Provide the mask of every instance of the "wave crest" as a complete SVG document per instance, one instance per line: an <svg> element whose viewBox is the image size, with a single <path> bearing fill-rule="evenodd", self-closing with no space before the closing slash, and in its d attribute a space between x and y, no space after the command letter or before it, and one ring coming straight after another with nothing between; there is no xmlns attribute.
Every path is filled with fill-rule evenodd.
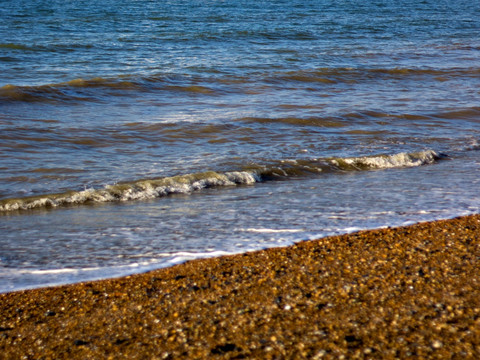
<svg viewBox="0 0 480 360"><path fill-rule="evenodd" d="M343 170L357 170L382 169L404 167L412 167L431 164L440 159L447 156L444 154L438 153L432 150L427 150L425 151L410 153L401 153L390 155L385 155L365 157L358 157L339 159L332 159L331 162Z"/></svg>
<svg viewBox="0 0 480 360"><path fill-rule="evenodd" d="M232 186L242 184L251 184L261 180L255 174L244 172L228 172L224 173L208 172L202 173L148 180L141 180L134 182L109 185L102 189L88 189L76 192L72 191L63 193L46 195L16 199L7 199L0 202L0 211L6 211L25 210L39 208L45 208L88 203L97 203L117 201L124 201L155 198L166 196L172 194L184 194L206 188L222 186Z"/></svg>
<svg viewBox="0 0 480 360"><path fill-rule="evenodd" d="M263 166L253 165L242 171L234 171L221 173L212 171L154 179L147 179L130 182L108 185L100 189L88 189L81 191L74 191L21 198L16 198L0 200L0 212L14 211L92 203L98 203L150 199L162 197L172 194L186 194L206 188L252 184L263 181L304 176L324 172L368 170L418 166L430 164L447 156L431 150L421 151L421 152L346 158L331 158L304 160L286 160L273 164Z"/></svg>

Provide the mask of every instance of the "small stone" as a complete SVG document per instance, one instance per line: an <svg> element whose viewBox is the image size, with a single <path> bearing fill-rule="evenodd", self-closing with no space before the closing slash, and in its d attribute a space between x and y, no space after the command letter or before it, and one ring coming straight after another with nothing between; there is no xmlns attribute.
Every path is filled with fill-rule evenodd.
<svg viewBox="0 0 480 360"><path fill-rule="evenodd" d="M312 359L315 360L317 360L322 358L328 353L324 350L321 350L319 351L314 355Z"/></svg>

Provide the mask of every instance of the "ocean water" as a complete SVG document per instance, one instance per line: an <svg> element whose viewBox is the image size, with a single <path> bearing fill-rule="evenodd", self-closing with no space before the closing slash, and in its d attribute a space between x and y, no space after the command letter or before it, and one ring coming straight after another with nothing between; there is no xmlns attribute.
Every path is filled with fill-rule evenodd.
<svg viewBox="0 0 480 360"><path fill-rule="evenodd" d="M4 0L0 9L0 267L0 292L119 276L172 265L190 259L250 251L359 230L407 224L480 212L480 2L463 0L366 0L290 0L286 1L157 0L42 1Z"/></svg>

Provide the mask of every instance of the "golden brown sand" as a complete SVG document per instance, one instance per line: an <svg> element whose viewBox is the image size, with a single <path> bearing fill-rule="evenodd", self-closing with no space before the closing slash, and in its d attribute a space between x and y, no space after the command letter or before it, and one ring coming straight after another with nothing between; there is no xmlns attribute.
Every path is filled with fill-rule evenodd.
<svg viewBox="0 0 480 360"><path fill-rule="evenodd" d="M0 294L0 358L5 359L217 359L264 359L383 358L480 359L480 215L398 228L363 232L302 243L291 247L274 249L240 255L193 261L170 268L125 278L19 292Z"/></svg>

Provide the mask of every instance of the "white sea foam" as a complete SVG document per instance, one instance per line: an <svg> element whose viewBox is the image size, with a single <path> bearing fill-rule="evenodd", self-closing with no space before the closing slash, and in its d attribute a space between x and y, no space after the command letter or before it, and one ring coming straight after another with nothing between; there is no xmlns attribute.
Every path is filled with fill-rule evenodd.
<svg viewBox="0 0 480 360"><path fill-rule="evenodd" d="M74 274L79 272L80 270L79 269L65 268L63 269L57 269L35 270L19 270L18 273L37 275L41 275L60 274ZM100 270L100 268L85 268L80 271L96 271Z"/></svg>
<svg viewBox="0 0 480 360"><path fill-rule="evenodd" d="M306 231L303 229L279 229L259 228L247 228L245 229L237 229L237 231L241 231L257 233L296 233L302 232Z"/></svg>
<svg viewBox="0 0 480 360"><path fill-rule="evenodd" d="M425 150L425 151L410 153L401 153L390 155L370 156L336 159L330 160L333 164L342 168L347 167L351 167L359 170L368 169L381 169L407 167L414 167L433 163L444 156L432 150Z"/></svg>
<svg viewBox="0 0 480 360"><path fill-rule="evenodd" d="M205 258L216 257L235 254L233 252L221 251L212 251L210 252L200 252L196 253L192 252L177 252L173 254L168 254L169 260L165 262L165 266L169 266L182 263L187 261L201 258Z"/></svg>

